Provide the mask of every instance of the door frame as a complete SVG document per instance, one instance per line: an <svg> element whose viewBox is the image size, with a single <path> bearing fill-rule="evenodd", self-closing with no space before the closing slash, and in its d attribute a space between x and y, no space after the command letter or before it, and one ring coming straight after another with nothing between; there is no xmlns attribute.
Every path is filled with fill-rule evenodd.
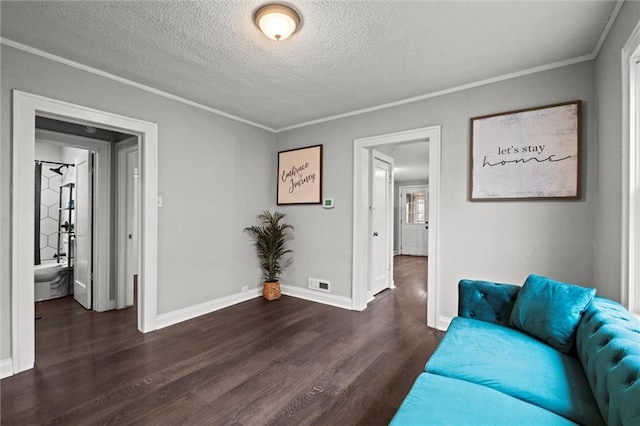
<svg viewBox="0 0 640 426"><path fill-rule="evenodd" d="M640 204L640 198L637 194L640 190L640 151L637 147L637 143L640 138L640 89L638 85L640 69L640 23L638 23L626 42L622 50L621 68L622 74L622 141L621 151L623 160L621 177L622 187L621 232L621 301L635 316L640 316L640 273L638 269L640 265Z"/></svg>
<svg viewBox="0 0 640 426"><path fill-rule="evenodd" d="M403 219L405 212L405 205L404 201L402 197L403 193L403 190L413 188L425 188L426 193L429 198L429 184L423 185L400 185L398 189L399 189L398 198L399 196L399 205L398 203L399 211L398 223L399 239L399 254L402 255L402 250L403 232L402 227L403 223Z"/></svg>
<svg viewBox="0 0 640 426"><path fill-rule="evenodd" d="M438 315L440 310L437 295L438 283L440 234L439 219L441 170L440 166L441 150L441 125L436 125L428 127L375 136L354 139L353 211L352 268L352 309L361 311L367 308L367 280L369 246L368 229L368 194L370 178L369 157L371 148L376 146L425 140L429 140L429 151L430 191L431 201L429 207L430 226L429 241L428 273L427 290L428 294L427 303L427 325L436 328Z"/></svg>
<svg viewBox="0 0 640 426"><path fill-rule="evenodd" d="M35 119L36 115L87 125L96 126L132 134L139 136L139 153L141 160L142 211L140 272L138 294L138 329L145 333L156 329L157 297L157 124L78 105L13 89L12 185L11 252L12 367L14 374L33 368L35 361L34 281L33 268L34 234L34 199L33 195L34 181L33 165L35 158Z"/></svg>
<svg viewBox="0 0 640 426"><path fill-rule="evenodd" d="M394 181L393 176L394 162L393 158L371 148L370 163L368 204L372 208L369 208L368 225L369 266L367 284L368 282L367 303L373 300L375 295L374 290L371 288L373 284L373 265L371 260L373 259L373 211L372 207L373 197L373 172L375 158L388 164L390 168L389 172L391 179L386 182L387 190L386 206L387 222L386 226L387 252L387 261L388 265L387 272L387 289L391 289L395 288L393 277L393 217Z"/></svg>

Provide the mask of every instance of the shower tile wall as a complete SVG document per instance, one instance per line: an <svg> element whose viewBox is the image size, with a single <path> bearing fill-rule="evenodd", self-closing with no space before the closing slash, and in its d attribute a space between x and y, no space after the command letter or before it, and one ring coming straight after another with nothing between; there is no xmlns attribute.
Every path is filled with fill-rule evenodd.
<svg viewBox="0 0 640 426"><path fill-rule="evenodd" d="M55 259L54 255L57 251L59 200L59 192L62 181L62 176L52 172L46 164L42 168L41 191L41 202L40 207L41 211L40 236L40 251L42 261Z"/></svg>

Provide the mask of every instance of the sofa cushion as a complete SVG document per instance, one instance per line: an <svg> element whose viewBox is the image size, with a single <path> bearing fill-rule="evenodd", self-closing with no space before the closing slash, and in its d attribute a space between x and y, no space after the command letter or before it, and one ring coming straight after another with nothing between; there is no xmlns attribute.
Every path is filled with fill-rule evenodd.
<svg viewBox="0 0 640 426"><path fill-rule="evenodd" d="M603 417L609 425L640 425L640 321L620 304L611 300L596 297L585 313L576 333L576 345L577 353Z"/></svg>
<svg viewBox="0 0 640 426"><path fill-rule="evenodd" d="M483 385L543 408L581 424L599 425L604 423L578 359L558 351L534 338L515 329L468 318L455 317L452 321L436 352L432 356L426 366L427 372Z"/></svg>
<svg viewBox="0 0 640 426"><path fill-rule="evenodd" d="M511 325L543 341L561 351L567 353L574 347L575 332L583 313L591 302L595 294L595 289L582 287L553 280L537 275L530 275L523 286L516 299L511 316Z"/></svg>
<svg viewBox="0 0 640 426"><path fill-rule="evenodd" d="M475 319L505 325L509 325L512 311L517 295L521 288L520 286L484 281L463 279L459 283L458 316L467 317Z"/></svg>
<svg viewBox="0 0 640 426"><path fill-rule="evenodd" d="M490 388L452 378L425 373L422 373L417 379L412 388L392 420L391 425L399 426L420 425L517 425L571 425L575 424L567 419L548 411Z"/></svg>

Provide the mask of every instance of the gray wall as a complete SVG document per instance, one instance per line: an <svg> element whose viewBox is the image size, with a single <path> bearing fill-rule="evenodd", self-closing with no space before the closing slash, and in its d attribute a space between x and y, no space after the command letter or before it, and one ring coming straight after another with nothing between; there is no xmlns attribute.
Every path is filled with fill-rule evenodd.
<svg viewBox="0 0 640 426"><path fill-rule="evenodd" d="M506 282L523 283L529 273L544 274L559 280L596 286L602 294L611 294L611 282L593 282L591 271L595 180L596 112L594 103L593 62L587 62L522 77L388 109L284 132L278 135L278 150L324 143L324 196L335 198L336 207L330 211L314 206L293 206L281 207L296 227L295 262L287 276L287 284L305 287L309 276L331 279L335 294L351 298L353 139L436 125L442 125L441 234L440 288L438 295L442 316L455 316L457 309L457 282L464 277ZM567 101L583 100L583 179L584 195L580 201L524 201L471 203L467 201L469 150L469 118L476 116Z"/></svg>
<svg viewBox="0 0 640 426"><path fill-rule="evenodd" d="M242 232L243 227L253 224L258 213L274 205L276 159L274 134L156 95L3 45L1 49L1 79L2 138L0 145L0 265L1 359L9 358L11 353L10 338L11 299L10 294L10 259L11 89L16 89L157 123L159 135L158 170L159 195L163 196L165 206L159 210L158 239L158 315L239 292L244 285L255 287L261 284L251 242Z"/></svg>
<svg viewBox="0 0 640 426"><path fill-rule="evenodd" d="M594 241L594 282L609 286L602 294L620 301L621 295L621 260L622 232L621 228L622 180L621 170L622 158L622 84L621 51L640 19L640 2L625 2L595 62L595 83L598 107L597 145L594 154L597 158L597 192L598 196L594 211L595 222Z"/></svg>
<svg viewBox="0 0 640 426"><path fill-rule="evenodd" d="M327 210L317 206L279 206L296 228L295 261L282 283L306 288L308 276L331 280L334 294L351 297L353 139L434 125L442 125L441 235L440 302L443 317L455 315L458 280L465 277L520 283L533 271L558 279L597 287L599 295L620 298L621 111L620 50L640 17L640 3L626 1L597 60L556 69L380 111L274 134L2 45L1 82L2 137L0 145L0 360L10 357L10 267L11 89L18 89L159 123L159 192L166 206L159 211L159 314L238 292L242 285L258 286L260 279L251 245L240 231L262 210L274 206L275 151L317 144L324 144L324 197L335 199L336 208ZM467 199L470 117L576 99L583 100L583 198L578 201L542 201L469 203Z"/></svg>

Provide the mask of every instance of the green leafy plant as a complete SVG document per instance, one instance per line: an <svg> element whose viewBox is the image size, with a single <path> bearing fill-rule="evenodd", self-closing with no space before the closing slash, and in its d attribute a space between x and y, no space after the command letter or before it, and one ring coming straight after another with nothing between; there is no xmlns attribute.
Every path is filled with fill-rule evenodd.
<svg viewBox="0 0 640 426"><path fill-rule="evenodd" d="M283 219L286 215L277 211L273 213L265 211L257 217L262 224L245 228L243 231L248 233L254 241L259 261L263 276L264 282L276 282L284 269L289 266L292 260L290 256L292 250L286 248L286 243L293 239L293 226L282 222Z"/></svg>

